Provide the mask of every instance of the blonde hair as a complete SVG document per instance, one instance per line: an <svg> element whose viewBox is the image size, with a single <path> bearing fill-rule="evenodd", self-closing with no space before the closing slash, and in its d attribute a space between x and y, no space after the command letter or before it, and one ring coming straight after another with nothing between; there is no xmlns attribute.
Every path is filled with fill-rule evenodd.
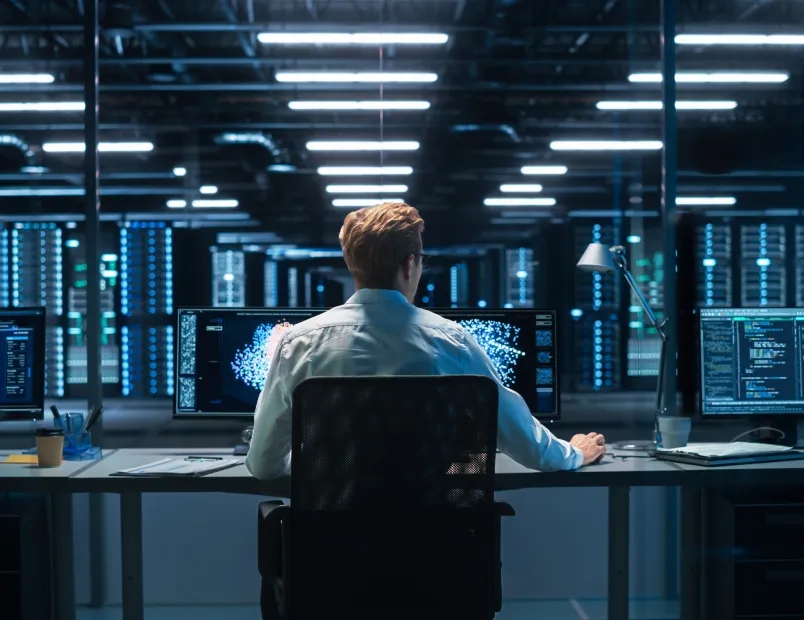
<svg viewBox="0 0 804 620"><path fill-rule="evenodd" d="M339 238L347 266L360 286L368 288L392 288L400 265L409 255L420 255L422 250L421 235L424 229L424 222L416 209L404 203L393 203L385 202L372 207L358 210L347 214L340 232Z"/></svg>

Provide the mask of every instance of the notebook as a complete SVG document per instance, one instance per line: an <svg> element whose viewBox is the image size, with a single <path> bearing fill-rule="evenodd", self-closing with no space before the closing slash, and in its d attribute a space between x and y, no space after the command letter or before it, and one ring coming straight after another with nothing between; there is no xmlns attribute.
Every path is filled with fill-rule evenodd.
<svg viewBox="0 0 804 620"><path fill-rule="evenodd" d="M680 448L664 449L659 447L656 452L656 459L706 466L728 465L772 461L804 459L804 453L788 446L750 442L731 442L729 443L696 443Z"/></svg>

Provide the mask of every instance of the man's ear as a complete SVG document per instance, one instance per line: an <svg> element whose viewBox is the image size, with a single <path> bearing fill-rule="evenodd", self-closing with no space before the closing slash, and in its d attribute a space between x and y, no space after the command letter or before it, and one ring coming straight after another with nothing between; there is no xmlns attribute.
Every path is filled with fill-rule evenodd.
<svg viewBox="0 0 804 620"><path fill-rule="evenodd" d="M405 280L410 280L412 276L414 256L410 255L406 257L401 266Z"/></svg>

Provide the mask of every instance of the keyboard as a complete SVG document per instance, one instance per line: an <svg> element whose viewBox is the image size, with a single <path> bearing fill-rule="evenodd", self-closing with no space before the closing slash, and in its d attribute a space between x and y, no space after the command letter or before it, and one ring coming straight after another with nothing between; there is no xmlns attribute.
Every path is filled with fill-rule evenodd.
<svg viewBox="0 0 804 620"><path fill-rule="evenodd" d="M661 448L657 449L657 453L683 455L708 459L727 458L737 458L751 456L760 456L778 454L793 451L792 447L780 445L746 442L732 442L730 443L709 443L691 444L683 448L665 449Z"/></svg>

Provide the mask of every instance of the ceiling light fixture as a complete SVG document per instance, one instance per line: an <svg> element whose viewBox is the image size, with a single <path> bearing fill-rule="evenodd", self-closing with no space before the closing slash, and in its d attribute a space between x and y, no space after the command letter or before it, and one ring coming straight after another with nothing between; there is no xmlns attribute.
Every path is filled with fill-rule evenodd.
<svg viewBox="0 0 804 620"><path fill-rule="evenodd" d="M54 76L50 74L0 74L0 84L46 84L53 83L55 80Z"/></svg>
<svg viewBox="0 0 804 620"><path fill-rule="evenodd" d="M119 153L128 152L149 152L153 150L154 146L151 142L102 142L98 144L99 152L115 152ZM41 146L45 152L52 153L83 153L85 150L85 143L80 142L74 143L45 143Z"/></svg>
<svg viewBox="0 0 804 620"><path fill-rule="evenodd" d="M166 206L169 208L185 208L187 205L187 201L182 199L171 199L166 202Z"/></svg>
<svg viewBox="0 0 804 620"><path fill-rule="evenodd" d="M676 205L681 206L732 206L736 204L736 198L728 196L722 196L718 197L676 197Z"/></svg>
<svg viewBox="0 0 804 620"><path fill-rule="evenodd" d="M192 201L192 207L197 208L234 208L238 207L239 203L236 199L197 199Z"/></svg>
<svg viewBox="0 0 804 620"><path fill-rule="evenodd" d="M533 165L529 166L525 166L521 168L521 173L525 175L562 175L567 173L568 169L566 166L558 165Z"/></svg>
<svg viewBox="0 0 804 620"><path fill-rule="evenodd" d="M403 198L342 198L340 199L334 199L332 203L334 207L354 208L371 207L383 203L404 203Z"/></svg>
<svg viewBox="0 0 804 620"><path fill-rule="evenodd" d="M391 193L395 194L400 193L404 193L408 191L408 185L328 185L326 188L327 193L351 194L368 193L386 194Z"/></svg>
<svg viewBox="0 0 804 620"><path fill-rule="evenodd" d="M676 83L711 83L715 84L732 83L743 83L774 84L787 82L790 74L782 72L677 72L676 77ZM629 75L628 80L632 83L661 83L664 77L661 73L656 72L652 73L635 73Z"/></svg>
<svg viewBox="0 0 804 620"><path fill-rule="evenodd" d="M413 141L311 141L306 144L307 150L314 151L401 151L418 150L420 145L419 142Z"/></svg>
<svg viewBox="0 0 804 620"><path fill-rule="evenodd" d="M657 150L661 149L663 145L661 141L650 141L646 140L636 141L605 141L601 140L595 141L589 141L570 140L566 141L554 141L550 143L551 150L566 151L621 151L644 150Z"/></svg>
<svg viewBox="0 0 804 620"><path fill-rule="evenodd" d="M84 196L85 192L84 188L50 188L0 187L0 197L56 197L79 196Z"/></svg>
<svg viewBox="0 0 804 620"><path fill-rule="evenodd" d="M368 166L326 166L318 168L318 174L324 176L402 176L412 174L414 168L407 166L380 166L376 167Z"/></svg>
<svg viewBox="0 0 804 620"><path fill-rule="evenodd" d="M774 34L770 35L754 34L679 34L674 38L677 45L742 45L746 46L763 45L785 45L789 46L804 45L804 35L798 34Z"/></svg>
<svg viewBox="0 0 804 620"><path fill-rule="evenodd" d="M187 169L183 167L174 167L172 171L173 175L177 177L184 177L187 173Z"/></svg>
<svg viewBox="0 0 804 620"><path fill-rule="evenodd" d="M663 110L663 101L601 101L596 104L597 109L602 110L634 111L651 110ZM677 110L731 110L737 107L736 101L723 101L676 101L675 106Z"/></svg>
<svg viewBox="0 0 804 620"><path fill-rule="evenodd" d="M485 206L501 207L514 206L556 206L556 199L552 198L512 198L506 197L504 198L487 198L483 201Z"/></svg>
<svg viewBox="0 0 804 620"><path fill-rule="evenodd" d="M365 111L388 110L426 110L430 108L430 103L426 101L291 101L288 105L291 110L322 110L345 111Z"/></svg>
<svg viewBox="0 0 804 620"><path fill-rule="evenodd" d="M62 111L66 112L75 111L82 111L86 108L84 102L4 102L0 104L0 112L55 112Z"/></svg>
<svg viewBox="0 0 804 620"><path fill-rule="evenodd" d="M536 184L504 184L500 186L500 191L504 193L536 193L541 192L543 188L542 185Z"/></svg>
<svg viewBox="0 0 804 620"><path fill-rule="evenodd" d="M205 195L212 195L217 194L218 190L217 186L211 185L205 185L200 187L199 192Z"/></svg>
<svg viewBox="0 0 804 620"><path fill-rule="evenodd" d="M266 32L258 34L258 40L264 44L291 45L444 45L449 39L449 35L441 33L373 33L369 32L359 33L291 32Z"/></svg>
<svg viewBox="0 0 804 620"><path fill-rule="evenodd" d="M434 83L438 78L437 74L428 72L276 72L275 77L277 82L306 83Z"/></svg>

